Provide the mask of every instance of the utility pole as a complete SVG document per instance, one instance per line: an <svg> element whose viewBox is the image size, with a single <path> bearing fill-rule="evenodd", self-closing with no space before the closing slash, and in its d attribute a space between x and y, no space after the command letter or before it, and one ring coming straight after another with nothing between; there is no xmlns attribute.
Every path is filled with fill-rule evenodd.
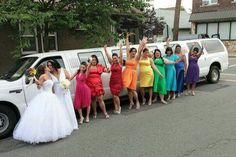
<svg viewBox="0 0 236 157"><path fill-rule="evenodd" d="M174 41L178 40L179 25L180 14L181 6L181 0L176 0L175 12L174 21L174 26L173 35L173 39Z"/></svg>

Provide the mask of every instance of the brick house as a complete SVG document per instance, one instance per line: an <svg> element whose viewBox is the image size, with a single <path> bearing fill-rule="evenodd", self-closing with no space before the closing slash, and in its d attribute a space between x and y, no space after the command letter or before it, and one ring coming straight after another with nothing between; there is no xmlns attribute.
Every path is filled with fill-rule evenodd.
<svg viewBox="0 0 236 157"><path fill-rule="evenodd" d="M189 21L192 22L192 33L195 34L207 34L210 36L214 34L219 34L221 39L225 44L230 52L232 53L236 53L236 0L193 0L192 9L192 13Z"/></svg>

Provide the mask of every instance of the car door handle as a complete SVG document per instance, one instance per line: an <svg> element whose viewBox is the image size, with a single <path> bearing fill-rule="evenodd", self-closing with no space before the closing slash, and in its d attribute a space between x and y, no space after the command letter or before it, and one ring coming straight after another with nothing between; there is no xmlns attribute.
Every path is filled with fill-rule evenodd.
<svg viewBox="0 0 236 157"><path fill-rule="evenodd" d="M15 89L17 90L12 90L8 92L10 93L21 93L22 91L22 89Z"/></svg>

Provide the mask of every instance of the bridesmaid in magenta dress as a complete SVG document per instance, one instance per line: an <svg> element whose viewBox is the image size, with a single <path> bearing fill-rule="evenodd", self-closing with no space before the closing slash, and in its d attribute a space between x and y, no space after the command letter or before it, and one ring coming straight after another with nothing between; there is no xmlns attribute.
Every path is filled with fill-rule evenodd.
<svg viewBox="0 0 236 157"><path fill-rule="evenodd" d="M76 78L76 89L74 101L74 108L79 111L80 119L79 123L82 124L84 120L83 114L82 113L82 109L85 108L87 109L87 112L85 122L88 123L89 121L91 99L91 92L89 87L87 86L86 81L86 70L87 66L86 62L82 62L80 66L80 69L71 77L71 81L75 76Z"/></svg>
<svg viewBox="0 0 236 157"><path fill-rule="evenodd" d="M111 75L109 84L111 93L112 93L113 97L114 106L115 108L114 113L119 114L121 113L120 99L119 98L120 92L122 88L122 66L123 62L122 51L122 44L120 44L120 57L118 57L117 53L113 53L112 56L112 58L108 53L106 44L104 47L105 52L109 62L111 65Z"/></svg>
<svg viewBox="0 0 236 157"><path fill-rule="evenodd" d="M94 118L98 117L97 116L96 106L97 107L96 101L98 101L100 107L105 116L105 118L109 118L109 116L107 113L105 104L103 100L103 96L105 93L103 87L102 79L101 78L101 74L104 72L108 72L109 74L109 69L106 68L100 64L98 64L99 61L96 55L92 55L90 61L89 61L90 63L87 69L87 73L88 73L87 77L87 81L86 82L91 91L92 101L92 106L94 114Z"/></svg>

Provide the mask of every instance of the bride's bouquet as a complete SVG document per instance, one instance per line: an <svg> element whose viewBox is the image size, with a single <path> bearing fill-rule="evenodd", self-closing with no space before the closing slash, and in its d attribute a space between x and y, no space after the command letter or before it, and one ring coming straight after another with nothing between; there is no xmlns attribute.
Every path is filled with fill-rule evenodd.
<svg viewBox="0 0 236 157"><path fill-rule="evenodd" d="M59 86L63 89L66 90L68 90L70 86L71 82L67 79L61 79L60 82Z"/></svg>
<svg viewBox="0 0 236 157"><path fill-rule="evenodd" d="M36 69L34 68L29 68L26 72L27 80L28 78L29 83L28 87L33 84L36 79L35 77L37 73Z"/></svg>

